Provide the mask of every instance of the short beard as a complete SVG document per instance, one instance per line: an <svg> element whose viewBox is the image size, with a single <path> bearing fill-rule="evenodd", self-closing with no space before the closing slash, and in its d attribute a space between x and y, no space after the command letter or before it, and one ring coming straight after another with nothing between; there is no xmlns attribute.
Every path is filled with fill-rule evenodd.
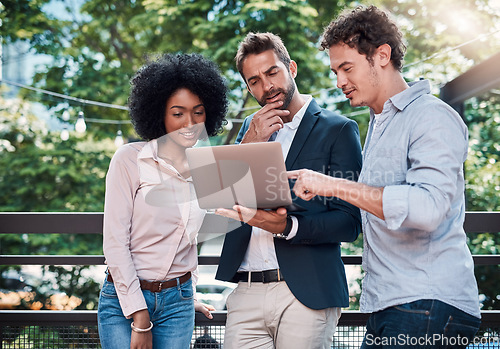
<svg viewBox="0 0 500 349"><path fill-rule="evenodd" d="M283 105L277 109L279 109L286 110L291 102L293 98L296 88L294 81L290 73L289 72L290 82L288 86L287 86L286 90L280 88L271 90L269 93L265 94L261 100L257 100L260 106L263 107L267 104L266 101L267 98L279 92L283 94L284 94L285 97L283 101Z"/></svg>

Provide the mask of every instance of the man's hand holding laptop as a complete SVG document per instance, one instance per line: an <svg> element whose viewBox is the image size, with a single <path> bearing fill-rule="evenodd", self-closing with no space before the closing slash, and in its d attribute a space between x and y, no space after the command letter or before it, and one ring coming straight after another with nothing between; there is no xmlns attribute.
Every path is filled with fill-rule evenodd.
<svg viewBox="0 0 500 349"><path fill-rule="evenodd" d="M280 234L286 229L287 210L283 206L275 210L265 209L256 209L245 207L240 205L236 205L231 209L218 208L214 213L229 218L240 221L265 230L275 234ZM241 142L244 143L267 142L273 133L283 128L283 122L282 117L287 117L290 113L288 110L282 109L283 101L279 101L267 104L254 115L247 131Z"/></svg>
<svg viewBox="0 0 500 349"><path fill-rule="evenodd" d="M285 230L287 221L287 210L283 207L277 208L276 210L256 209L248 208L240 205L236 205L231 209L218 208L215 212L216 214L246 223L252 226L257 227L275 234L280 234Z"/></svg>

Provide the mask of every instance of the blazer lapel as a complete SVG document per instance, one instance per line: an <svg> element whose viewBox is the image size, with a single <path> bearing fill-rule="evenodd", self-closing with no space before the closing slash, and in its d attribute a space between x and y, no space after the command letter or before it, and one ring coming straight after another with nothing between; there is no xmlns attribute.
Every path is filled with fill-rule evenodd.
<svg viewBox="0 0 500 349"><path fill-rule="evenodd" d="M322 111L314 99L312 99L301 121L293 140L285 162L287 170L293 169L293 166L311 131L318 119L317 115Z"/></svg>

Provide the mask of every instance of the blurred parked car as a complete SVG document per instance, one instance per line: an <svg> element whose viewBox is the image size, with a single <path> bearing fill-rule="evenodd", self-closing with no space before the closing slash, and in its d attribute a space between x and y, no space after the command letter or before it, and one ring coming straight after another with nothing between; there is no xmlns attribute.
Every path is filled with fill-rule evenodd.
<svg viewBox="0 0 500 349"><path fill-rule="evenodd" d="M216 270L216 266L200 265L199 268L199 275L196 287L197 298L200 302L213 305L216 310L226 310L226 299L236 286L237 285L233 283L216 280L214 276Z"/></svg>
<svg viewBox="0 0 500 349"><path fill-rule="evenodd" d="M213 283L206 284L208 283L197 284L196 288L197 298L200 302L212 305L214 306L216 310L226 310L226 300L228 295L232 292L235 287L234 284L214 280Z"/></svg>

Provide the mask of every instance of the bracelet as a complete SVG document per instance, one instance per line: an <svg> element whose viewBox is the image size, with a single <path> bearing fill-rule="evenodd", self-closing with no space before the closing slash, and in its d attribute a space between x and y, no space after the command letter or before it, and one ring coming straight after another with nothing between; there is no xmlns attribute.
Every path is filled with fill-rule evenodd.
<svg viewBox="0 0 500 349"><path fill-rule="evenodd" d="M144 329L135 327L134 322L131 323L131 328L134 332L141 333L147 332L151 330L153 328L153 324L150 320L150 325L149 327Z"/></svg>
<svg viewBox="0 0 500 349"><path fill-rule="evenodd" d="M287 238L291 231L293 224L292 218L288 215L287 214L286 222L286 226L283 232L278 234L275 234L275 238L283 239L287 239Z"/></svg>

